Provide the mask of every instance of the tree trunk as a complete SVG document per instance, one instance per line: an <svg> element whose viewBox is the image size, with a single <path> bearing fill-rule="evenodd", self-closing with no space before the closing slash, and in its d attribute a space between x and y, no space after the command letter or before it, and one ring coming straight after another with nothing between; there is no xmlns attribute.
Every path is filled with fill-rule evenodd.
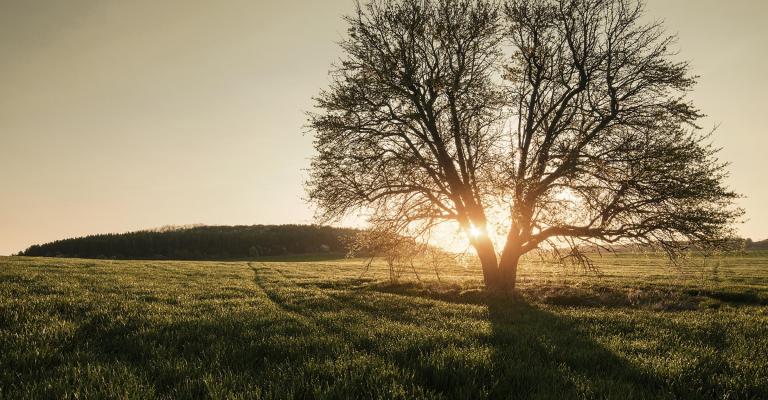
<svg viewBox="0 0 768 400"><path fill-rule="evenodd" d="M520 233L513 228L510 231L503 249L499 263L500 286L505 290L514 291L516 284L517 267L522 251L520 240Z"/></svg>
<svg viewBox="0 0 768 400"><path fill-rule="evenodd" d="M484 283L487 288L496 288L499 284L498 264L495 251L492 242L486 237L474 239L473 244L480 260L483 273Z"/></svg>
<svg viewBox="0 0 768 400"><path fill-rule="evenodd" d="M514 291L516 284L516 279L518 263L521 255L518 249L513 248L509 249L505 247L505 251L503 252L499 262L499 270L500 280L499 285L505 290Z"/></svg>

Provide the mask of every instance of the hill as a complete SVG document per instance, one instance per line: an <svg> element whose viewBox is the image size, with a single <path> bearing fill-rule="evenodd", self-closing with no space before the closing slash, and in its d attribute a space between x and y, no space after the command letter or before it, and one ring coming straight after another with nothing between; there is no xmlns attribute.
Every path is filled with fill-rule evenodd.
<svg viewBox="0 0 768 400"><path fill-rule="evenodd" d="M345 252L344 238L358 231L352 229L313 225L252 225L248 226L193 226L173 228L165 228L124 233L99 234L60 240L30 247L19 254L26 256L132 259L220 260L243 259L264 256L296 255L321 253L338 254Z"/></svg>
<svg viewBox="0 0 768 400"><path fill-rule="evenodd" d="M760 241L753 241L750 239L746 239L746 245L745 247L749 250L768 250L768 239L767 239Z"/></svg>

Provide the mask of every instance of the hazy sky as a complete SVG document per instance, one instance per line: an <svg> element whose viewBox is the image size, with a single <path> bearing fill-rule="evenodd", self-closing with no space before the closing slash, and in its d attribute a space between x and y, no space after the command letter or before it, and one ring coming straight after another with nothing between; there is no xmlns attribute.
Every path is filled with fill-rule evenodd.
<svg viewBox="0 0 768 400"><path fill-rule="evenodd" d="M0 255L18 251L34 243L92 233L119 232L172 224L309 223L313 215L304 202L302 182L311 152L311 137L303 134L304 114L311 106L311 99L327 82L327 69L339 55L336 43L345 31L339 17L353 9L353 0L312 1L204 0L0 0ZM768 2L761 0L650 0L648 14L666 20L668 32L678 32L681 54L701 77L693 98L709 117L704 126L721 125L713 140L723 148L722 159L732 162L730 186L748 197L741 202L750 220L740 228L743 235L759 239L768 237L768 137L764 132L768 66Z"/></svg>

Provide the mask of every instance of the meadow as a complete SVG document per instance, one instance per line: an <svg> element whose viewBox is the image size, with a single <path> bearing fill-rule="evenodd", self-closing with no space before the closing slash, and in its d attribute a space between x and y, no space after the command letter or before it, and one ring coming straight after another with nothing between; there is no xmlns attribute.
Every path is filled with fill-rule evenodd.
<svg viewBox="0 0 768 400"><path fill-rule="evenodd" d="M266 260L247 262L127 261L14 257L0 257L0 399L166 398L264 399L283 398L470 398L751 399L768 398L768 252L752 252L745 255L697 260L690 266L670 267L658 256L624 254L597 258L600 274L532 261L521 266L520 290L515 296L482 292L479 270L471 265L442 268L439 281L429 266L417 266L417 274L405 270L397 283L390 282L387 266L378 260L362 275L364 260Z"/></svg>

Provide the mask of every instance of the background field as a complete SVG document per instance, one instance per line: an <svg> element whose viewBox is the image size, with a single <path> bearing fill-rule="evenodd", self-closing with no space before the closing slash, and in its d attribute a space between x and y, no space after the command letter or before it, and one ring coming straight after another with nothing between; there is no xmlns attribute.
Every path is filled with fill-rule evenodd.
<svg viewBox="0 0 768 400"><path fill-rule="evenodd" d="M684 268L668 268L660 257L623 255L597 259L603 276L530 261L522 267L520 296L494 295L480 291L479 271L474 266L442 268L439 283L428 267L418 266L421 283L407 270L398 284L389 284L387 267L378 261L361 277L363 260L238 262L114 261L13 257L0 258L0 398L392 398L768 398L768 253L752 252L744 256L703 260Z"/></svg>

